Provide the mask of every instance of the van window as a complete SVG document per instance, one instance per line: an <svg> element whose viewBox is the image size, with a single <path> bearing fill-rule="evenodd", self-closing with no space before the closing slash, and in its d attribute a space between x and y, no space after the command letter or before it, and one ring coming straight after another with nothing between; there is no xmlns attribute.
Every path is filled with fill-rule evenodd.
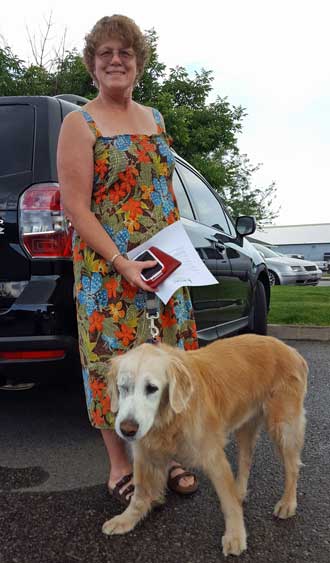
<svg viewBox="0 0 330 563"><path fill-rule="evenodd" d="M33 156L34 124L34 107L27 105L0 105L0 176L3 176L25 172L32 170Z"/></svg>
<svg viewBox="0 0 330 563"><path fill-rule="evenodd" d="M187 192L191 198L194 208L197 213L199 221L205 225L213 227L226 234L231 234L227 221L220 203L206 184L191 170L181 164L177 164L178 171L184 182Z"/></svg>
<svg viewBox="0 0 330 563"><path fill-rule="evenodd" d="M177 200L180 216L193 220L195 219L191 206L180 179L177 173L174 169L173 180L173 186L175 195Z"/></svg>

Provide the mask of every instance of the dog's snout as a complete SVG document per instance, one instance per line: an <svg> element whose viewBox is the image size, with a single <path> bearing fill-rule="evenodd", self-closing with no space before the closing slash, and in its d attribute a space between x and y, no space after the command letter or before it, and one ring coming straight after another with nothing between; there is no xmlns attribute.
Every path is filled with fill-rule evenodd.
<svg viewBox="0 0 330 563"><path fill-rule="evenodd" d="M139 426L139 425L135 420L131 419L126 419L120 423L120 429L123 435L127 437L133 437L137 433Z"/></svg>

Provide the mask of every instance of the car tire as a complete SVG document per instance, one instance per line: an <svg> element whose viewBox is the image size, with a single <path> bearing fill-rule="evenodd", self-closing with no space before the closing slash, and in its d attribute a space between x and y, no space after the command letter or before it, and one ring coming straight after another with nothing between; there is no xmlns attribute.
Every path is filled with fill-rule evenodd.
<svg viewBox="0 0 330 563"><path fill-rule="evenodd" d="M254 297L254 304L252 313L252 317L250 325L250 332L261 335L267 335L267 302L265 288L263 284L260 280L257 280Z"/></svg>
<svg viewBox="0 0 330 563"><path fill-rule="evenodd" d="M280 281L278 277L273 271L269 270L268 269L268 273L270 284L270 286L279 285L280 285Z"/></svg>

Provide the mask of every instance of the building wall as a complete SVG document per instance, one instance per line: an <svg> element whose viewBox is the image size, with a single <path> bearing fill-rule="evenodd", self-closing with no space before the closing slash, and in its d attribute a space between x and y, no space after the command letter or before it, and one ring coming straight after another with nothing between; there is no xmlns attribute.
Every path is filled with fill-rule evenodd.
<svg viewBox="0 0 330 563"><path fill-rule="evenodd" d="M320 261L324 259L324 253L330 253L330 241L328 244L324 243L308 244L300 244L280 245L272 246L280 252L284 254L302 254L306 260L316 261Z"/></svg>

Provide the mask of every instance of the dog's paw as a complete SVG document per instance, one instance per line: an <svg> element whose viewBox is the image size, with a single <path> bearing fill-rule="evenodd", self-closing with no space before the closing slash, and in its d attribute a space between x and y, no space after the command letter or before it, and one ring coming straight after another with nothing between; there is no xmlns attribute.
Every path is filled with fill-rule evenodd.
<svg viewBox="0 0 330 563"><path fill-rule="evenodd" d="M246 534L245 530L241 532L233 530L225 533L225 534L222 538L222 542L223 552L224 556L233 555L239 555L247 549Z"/></svg>
<svg viewBox="0 0 330 563"><path fill-rule="evenodd" d="M134 523L127 517L122 514L117 516L116 516L109 520L104 523L102 527L102 532L107 535L124 534L130 531L134 528Z"/></svg>
<svg viewBox="0 0 330 563"><path fill-rule="evenodd" d="M277 517L281 519L286 519L291 517L295 515L296 513L297 504L295 500L290 502L284 501L282 498L275 506L273 514Z"/></svg>

